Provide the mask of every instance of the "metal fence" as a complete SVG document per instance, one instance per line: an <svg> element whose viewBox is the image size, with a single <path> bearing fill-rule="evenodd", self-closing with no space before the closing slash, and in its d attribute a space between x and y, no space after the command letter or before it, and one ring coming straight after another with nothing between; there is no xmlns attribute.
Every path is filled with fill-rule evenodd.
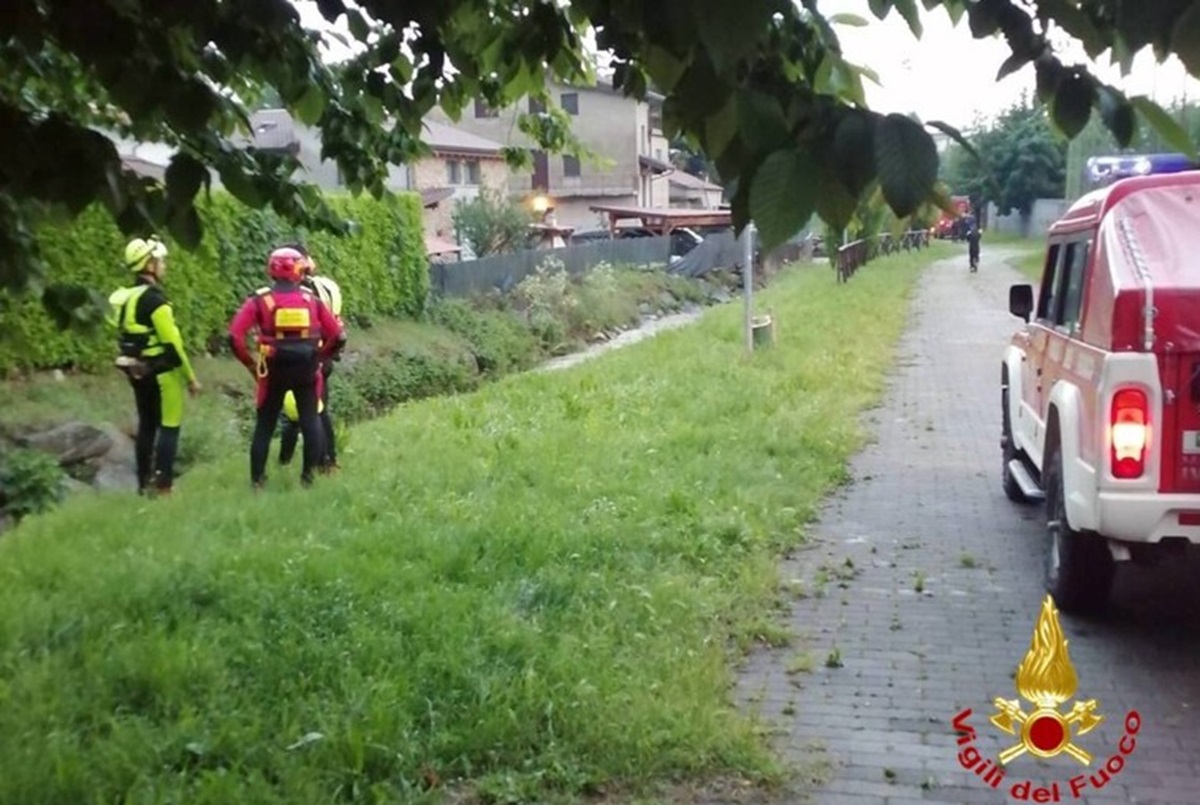
<svg viewBox="0 0 1200 805"><path fill-rule="evenodd" d="M528 250L485 257L476 260L430 264L431 293L441 296L465 296L497 290L507 292L536 270L545 261L552 258L561 262L568 274L575 275L587 272L600 263L666 266L669 259L670 237L646 237L605 240L554 249Z"/></svg>
<svg viewBox="0 0 1200 805"><path fill-rule="evenodd" d="M881 256L905 251L918 250L928 247L930 243L930 233L926 230L910 230L897 237L887 233L856 240L839 247L834 267L837 273L838 282L845 282L860 268L871 260Z"/></svg>

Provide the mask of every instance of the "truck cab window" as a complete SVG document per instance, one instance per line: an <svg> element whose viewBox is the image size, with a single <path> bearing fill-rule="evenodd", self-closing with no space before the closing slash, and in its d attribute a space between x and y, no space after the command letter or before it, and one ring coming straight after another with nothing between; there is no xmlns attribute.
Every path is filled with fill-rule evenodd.
<svg viewBox="0 0 1200 805"><path fill-rule="evenodd" d="M1055 243L1050 246L1048 250L1041 284L1036 315L1037 320L1048 322L1053 321L1053 312L1057 306L1058 295L1057 291L1059 272L1058 268L1061 248L1060 244Z"/></svg>
<svg viewBox="0 0 1200 805"><path fill-rule="evenodd" d="M1055 319L1055 324L1069 329L1079 321L1089 249L1089 242L1085 240L1067 244L1062 267L1062 286L1061 303Z"/></svg>

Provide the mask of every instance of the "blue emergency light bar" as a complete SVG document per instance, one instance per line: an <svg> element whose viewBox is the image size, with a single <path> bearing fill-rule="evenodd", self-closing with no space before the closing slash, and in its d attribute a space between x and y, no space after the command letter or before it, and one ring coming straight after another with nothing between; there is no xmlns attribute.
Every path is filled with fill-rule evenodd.
<svg viewBox="0 0 1200 805"><path fill-rule="evenodd" d="M1090 157L1087 161L1085 169L1089 183L1094 187L1103 186L1122 178L1180 172L1200 168L1197 163L1178 153Z"/></svg>

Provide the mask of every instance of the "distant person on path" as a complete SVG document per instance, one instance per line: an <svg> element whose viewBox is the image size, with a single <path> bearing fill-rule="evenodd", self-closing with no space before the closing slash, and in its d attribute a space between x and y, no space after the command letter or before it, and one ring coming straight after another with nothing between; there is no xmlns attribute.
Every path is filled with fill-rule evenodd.
<svg viewBox="0 0 1200 805"><path fill-rule="evenodd" d="M317 402L323 392L320 365L344 346L345 336L342 326L323 302L300 284L305 276L307 258L293 247L273 250L267 261L267 273L274 282L270 287L260 289L247 298L230 323L229 336L233 351L256 379L256 422L250 448L251 483L258 490L265 484L265 469L271 442L287 392L293 393L304 444L301 483L306 486L311 485L322 448L321 424L317 412ZM257 332L257 355L252 358L247 343L251 329Z"/></svg>
<svg viewBox="0 0 1200 805"><path fill-rule="evenodd" d="M119 355L115 363L127 376L133 390L138 420L135 455L139 494L169 495L173 489L174 469L183 410L184 387L193 395L199 393L201 386L190 363L168 299L161 285L166 273L167 246L156 238L130 240L124 251L124 268L135 276L134 285L115 290L109 297L110 311L105 319L117 330Z"/></svg>
<svg viewBox="0 0 1200 805"><path fill-rule="evenodd" d="M980 255L980 246L981 232L974 216L968 216L966 236L968 244L968 248L970 267L972 271L976 271L978 267Z"/></svg>

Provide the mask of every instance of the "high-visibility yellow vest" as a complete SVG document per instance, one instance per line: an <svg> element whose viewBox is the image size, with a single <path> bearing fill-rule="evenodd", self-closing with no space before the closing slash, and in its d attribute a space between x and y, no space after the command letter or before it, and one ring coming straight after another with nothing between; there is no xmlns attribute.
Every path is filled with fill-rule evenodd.
<svg viewBox="0 0 1200 805"><path fill-rule="evenodd" d="M137 321L136 312L138 303L143 294L149 289L150 285L139 285L131 287L121 288L111 294L108 300L112 309L107 318L110 324L118 328L118 344L121 354L132 357L149 358L163 355L166 350L152 324L143 324Z"/></svg>

